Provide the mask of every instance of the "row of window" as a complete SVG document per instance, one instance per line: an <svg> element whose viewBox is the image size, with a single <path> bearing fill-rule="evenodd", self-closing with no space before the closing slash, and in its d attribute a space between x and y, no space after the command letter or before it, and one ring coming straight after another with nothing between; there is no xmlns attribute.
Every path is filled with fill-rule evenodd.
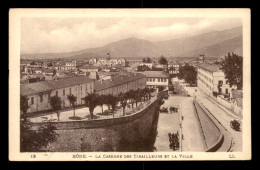
<svg viewBox="0 0 260 170"><path fill-rule="evenodd" d="M210 78L204 74L200 72L197 73L199 73L198 76L199 74L198 78L200 76L204 78L211 83L213 83L213 79Z"/></svg>
<svg viewBox="0 0 260 170"><path fill-rule="evenodd" d="M81 84L80 88L80 92L82 98L82 93L83 87ZM43 102L43 95L40 95L40 102ZM31 97L31 104L34 104L34 97ZM79 87L75 87L76 95L77 97L78 88ZM63 96L65 96L66 95L65 90L64 88L63 90ZM71 94L71 92L72 88L69 88L69 94ZM48 94L48 100L50 100L50 94ZM92 87L90 83L90 89L92 92ZM56 96L58 96L58 91L56 91ZM87 86L86 84L86 91L88 91Z"/></svg>
<svg viewBox="0 0 260 170"><path fill-rule="evenodd" d="M167 82L167 79L165 78L147 78L147 81L150 82L155 82L156 79L158 79L158 82Z"/></svg>
<svg viewBox="0 0 260 170"><path fill-rule="evenodd" d="M211 86L209 84L199 77L198 78L208 89L212 90Z"/></svg>

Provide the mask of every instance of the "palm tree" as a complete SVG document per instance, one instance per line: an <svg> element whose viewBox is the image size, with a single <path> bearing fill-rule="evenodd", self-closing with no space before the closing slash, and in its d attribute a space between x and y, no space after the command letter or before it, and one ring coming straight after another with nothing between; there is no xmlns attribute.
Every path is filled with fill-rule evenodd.
<svg viewBox="0 0 260 170"><path fill-rule="evenodd" d="M85 104L88 108L89 106L90 118L92 119L94 118L94 114L93 113L95 108L98 104L98 100L99 98L97 94L96 93L92 93L88 95L83 98L85 100Z"/></svg>
<svg viewBox="0 0 260 170"><path fill-rule="evenodd" d="M59 119L60 121L59 117L60 117L59 111L61 108L61 104L62 102L60 97L56 96L52 96L50 99L50 104L53 109L57 114L58 121Z"/></svg>
<svg viewBox="0 0 260 170"><path fill-rule="evenodd" d="M77 97L72 94L68 95L67 96L68 101L69 99L70 105L72 105L74 113L74 118L75 116L75 105L76 107L75 102L77 101Z"/></svg>

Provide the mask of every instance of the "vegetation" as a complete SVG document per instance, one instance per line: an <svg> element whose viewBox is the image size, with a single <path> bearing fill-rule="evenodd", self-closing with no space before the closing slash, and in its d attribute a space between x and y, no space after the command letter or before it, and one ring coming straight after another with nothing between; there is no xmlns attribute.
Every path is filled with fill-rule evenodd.
<svg viewBox="0 0 260 170"><path fill-rule="evenodd" d="M26 117L27 111L28 110L30 106L29 107L28 100L29 100L28 97L20 95L20 110L22 114L22 116L24 120L25 121L26 121Z"/></svg>
<svg viewBox="0 0 260 170"><path fill-rule="evenodd" d="M97 106L98 104L101 108L102 113L103 115L103 106L106 102L107 100L106 99L106 95L101 95L98 97L98 101Z"/></svg>
<svg viewBox="0 0 260 170"><path fill-rule="evenodd" d="M192 84L196 84L197 78L197 72L195 68L195 67L188 65L190 64L185 64L187 65L180 67L179 72L179 77L180 79L184 79L187 83Z"/></svg>
<svg viewBox="0 0 260 170"><path fill-rule="evenodd" d="M144 63L152 63L152 61L150 57L146 57L148 58L143 58L142 61Z"/></svg>
<svg viewBox="0 0 260 170"><path fill-rule="evenodd" d="M230 86L237 85L237 89L241 90L243 86L243 60L242 56L238 56L237 54L233 53L228 53L225 57L220 63L220 67L223 71L225 74L225 78L228 79Z"/></svg>
<svg viewBox="0 0 260 170"><path fill-rule="evenodd" d="M85 104L88 108L89 106L90 118L92 119L94 118L94 114L93 113L95 108L98 104L98 100L99 98L97 94L96 93L92 93L90 94L84 98L83 99L85 100Z"/></svg>
<svg viewBox="0 0 260 170"><path fill-rule="evenodd" d="M28 123L30 122L21 122L21 126L20 131L21 132L20 137L20 151L23 152L37 152L44 151L44 147L45 149L48 145L49 144L57 140L57 138L58 134L54 131L55 129L55 127L50 124L44 125L40 127L38 131L32 130L31 131L31 126L33 126Z"/></svg>
<svg viewBox="0 0 260 170"><path fill-rule="evenodd" d="M77 97L72 94L71 94L67 96L68 100L69 100L70 104L73 108L74 113L74 117L76 117L75 113L75 109L76 105Z"/></svg>
<svg viewBox="0 0 260 170"><path fill-rule="evenodd" d="M159 92L161 92L166 88L163 86L159 86L158 89Z"/></svg>
<svg viewBox="0 0 260 170"><path fill-rule="evenodd" d="M59 111L61 108L61 104L62 102L60 97L56 96L52 96L50 99L50 104L52 108L57 114L58 122L60 119L60 115Z"/></svg>
<svg viewBox="0 0 260 170"><path fill-rule="evenodd" d="M153 66L152 67L152 68L149 67L145 65L141 66L137 66L137 71L163 71L163 69L161 68L157 68Z"/></svg>
<svg viewBox="0 0 260 170"><path fill-rule="evenodd" d="M166 59L163 55L159 58L158 63L163 65L167 65L168 63L167 59Z"/></svg>
<svg viewBox="0 0 260 170"><path fill-rule="evenodd" d="M122 91L118 96L118 98L123 109L123 116L125 116L125 108L127 105L127 101L128 99L126 93L122 93Z"/></svg>

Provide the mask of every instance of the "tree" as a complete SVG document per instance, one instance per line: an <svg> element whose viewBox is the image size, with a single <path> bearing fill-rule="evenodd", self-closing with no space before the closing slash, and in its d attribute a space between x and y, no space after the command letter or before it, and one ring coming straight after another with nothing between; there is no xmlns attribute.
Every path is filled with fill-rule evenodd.
<svg viewBox="0 0 260 170"><path fill-rule="evenodd" d="M106 102L106 95L101 95L98 97L98 101L97 106L98 104L101 108L102 112L103 115L103 106Z"/></svg>
<svg viewBox="0 0 260 170"><path fill-rule="evenodd" d="M114 117L114 113L116 106L118 102L118 98L117 97L110 94L109 94L107 95L106 95L104 104L106 104L109 108L110 110L110 106L111 106L113 113L113 119Z"/></svg>
<svg viewBox="0 0 260 170"><path fill-rule="evenodd" d="M75 109L76 105L77 97L72 94L68 95L67 96L68 101L69 99L70 105L72 105L74 113L74 117L76 117L75 114Z"/></svg>
<svg viewBox="0 0 260 170"><path fill-rule="evenodd" d="M60 121L59 117L60 119L60 115L59 111L61 108L61 104L62 102L60 97L56 96L52 96L50 99L50 104L52 108L57 114L58 121L59 119Z"/></svg>
<svg viewBox="0 0 260 170"><path fill-rule="evenodd" d="M147 57L146 62L147 63L151 63L152 61L150 57Z"/></svg>
<svg viewBox="0 0 260 170"><path fill-rule="evenodd" d="M136 108L139 101L140 102L142 98L140 89L138 87L138 89L134 91L134 93L133 98L136 104Z"/></svg>
<svg viewBox="0 0 260 170"><path fill-rule="evenodd" d="M144 63L151 63L152 61L150 57L146 57L148 58L143 58L142 61Z"/></svg>
<svg viewBox="0 0 260 170"><path fill-rule="evenodd" d="M98 104L98 100L99 98L97 94L96 93L92 93L88 95L83 98L85 100L85 104L88 108L89 106L90 118L92 119L94 118L94 114L93 113L95 108Z"/></svg>
<svg viewBox="0 0 260 170"><path fill-rule="evenodd" d="M159 86L158 89L159 92L161 92L166 88L163 86Z"/></svg>
<svg viewBox="0 0 260 170"><path fill-rule="evenodd" d="M147 88L146 86L145 91L147 92L148 98L149 99L151 99L151 94L156 90L153 88Z"/></svg>
<svg viewBox="0 0 260 170"><path fill-rule="evenodd" d="M237 54L233 53L228 53L225 57L220 63L220 69L225 73L225 77L228 81L230 86L237 85L237 89L242 89L243 85L243 60L242 56L238 56Z"/></svg>
<svg viewBox="0 0 260 170"><path fill-rule="evenodd" d="M162 55L161 56L158 61L159 63L163 65L167 65L168 63L167 59Z"/></svg>
<svg viewBox="0 0 260 170"><path fill-rule="evenodd" d="M28 100L29 100L28 97L20 95L20 109L22 113L22 117L24 118L24 121L27 121L26 117L27 111L28 110L30 106L29 107Z"/></svg>
<svg viewBox="0 0 260 170"><path fill-rule="evenodd" d="M135 95L135 91L131 89L132 90L130 90L127 92L126 93L127 98L129 99L132 106L132 111L133 109L134 101Z"/></svg>
<svg viewBox="0 0 260 170"><path fill-rule="evenodd" d="M181 79L185 79L186 82L191 84L195 84L197 80L197 72L195 68L195 67L188 65L190 64L185 64L185 66L180 67L179 72L179 78Z"/></svg>
<svg viewBox="0 0 260 170"><path fill-rule="evenodd" d="M42 125L37 131L35 130L31 130L32 125L30 123L26 122L21 122L20 135L20 151L23 152L35 152L44 151L43 148L44 147L46 148L49 144L57 140L57 138L58 134L53 130L57 129L53 126L50 125L52 124Z"/></svg>
<svg viewBox="0 0 260 170"><path fill-rule="evenodd" d="M119 93L118 98L123 109L123 116L125 116L125 108L127 105L127 97L126 93L121 93L123 92Z"/></svg>

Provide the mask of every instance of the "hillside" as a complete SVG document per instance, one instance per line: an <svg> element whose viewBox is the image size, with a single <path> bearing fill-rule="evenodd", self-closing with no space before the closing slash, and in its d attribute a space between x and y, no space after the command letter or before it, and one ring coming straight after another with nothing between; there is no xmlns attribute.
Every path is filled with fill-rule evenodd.
<svg viewBox="0 0 260 170"><path fill-rule="evenodd" d="M104 46L95 48L90 48L78 51L65 53L56 53L34 54L25 54L21 55L21 58L31 59L36 58L66 58L85 59L93 57L105 57L108 52L112 58L118 58L123 57L127 58L148 57L158 57L162 55L173 58L176 57L186 57L197 56L202 53L207 57L220 56L230 51L242 52L242 27L237 27L231 29L220 31L213 31L206 33L194 36L163 41L156 42L152 42L145 40L132 37L115 42L110 43Z"/></svg>
<svg viewBox="0 0 260 170"><path fill-rule="evenodd" d="M182 56L184 55L188 57L197 56L201 55L199 54L203 54L207 57L217 57L217 58L225 56L228 52L233 52L237 54L242 56L242 36L240 36L220 42L213 45L208 46L198 49L191 51L183 53L185 54L180 54L180 56Z"/></svg>

